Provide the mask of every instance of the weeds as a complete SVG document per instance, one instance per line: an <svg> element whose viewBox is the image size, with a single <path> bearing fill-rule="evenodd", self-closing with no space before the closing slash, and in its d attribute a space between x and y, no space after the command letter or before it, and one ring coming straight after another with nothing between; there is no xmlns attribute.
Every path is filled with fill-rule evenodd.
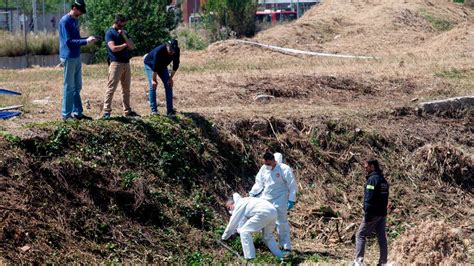
<svg viewBox="0 0 474 266"><path fill-rule="evenodd" d="M433 28L438 31L446 31L450 30L454 27L453 23L447 20L437 17L434 15L425 10L421 10L420 13L420 15L424 18L429 22L430 22Z"/></svg>
<svg viewBox="0 0 474 266"><path fill-rule="evenodd" d="M25 48L25 36L18 34L13 34L4 32L0 34L0 38L2 38L2 42L0 44L0 56L14 57L15 56L22 56L27 54L34 55L51 55L59 53L59 40L57 35L47 34L43 33L31 34L26 35L28 49Z"/></svg>
<svg viewBox="0 0 474 266"><path fill-rule="evenodd" d="M466 75L464 71L454 68L450 68L452 69L442 70L435 72L434 76L437 77L453 79L461 79L465 77Z"/></svg>
<svg viewBox="0 0 474 266"><path fill-rule="evenodd" d="M0 131L0 137L2 137L9 142L13 144L19 144L21 142L21 138L10 133L5 131Z"/></svg>
<svg viewBox="0 0 474 266"><path fill-rule="evenodd" d="M194 29L191 27L182 27L184 28L179 28L177 32L177 38L180 44L184 46L186 48L184 49L193 50L202 50L206 48L209 44L209 42L204 35L202 30Z"/></svg>
<svg viewBox="0 0 474 266"><path fill-rule="evenodd" d="M187 260L187 264L191 266L208 265L210 265L212 261L213 261L211 256L208 254L204 254L200 252L194 252L189 256Z"/></svg>
<svg viewBox="0 0 474 266"><path fill-rule="evenodd" d="M134 181L140 178L140 177L138 174L131 171L125 171L127 172L120 173L121 180L121 184L122 188L126 189L130 188L133 184Z"/></svg>

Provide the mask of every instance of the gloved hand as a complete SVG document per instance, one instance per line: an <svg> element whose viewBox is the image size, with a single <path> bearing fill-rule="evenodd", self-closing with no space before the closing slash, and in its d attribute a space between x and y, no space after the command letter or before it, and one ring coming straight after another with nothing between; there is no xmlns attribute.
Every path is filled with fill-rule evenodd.
<svg viewBox="0 0 474 266"><path fill-rule="evenodd" d="M97 41L96 37L92 36L91 36L87 38L87 44L94 43L98 42Z"/></svg>
<svg viewBox="0 0 474 266"><path fill-rule="evenodd" d="M256 195L252 193L249 193L249 197L256 197Z"/></svg>
<svg viewBox="0 0 474 266"><path fill-rule="evenodd" d="M225 241L226 240L227 240L230 236L225 233L224 233L221 238L221 240Z"/></svg>
<svg viewBox="0 0 474 266"><path fill-rule="evenodd" d="M288 201L288 210L290 210L294 207L295 203L294 201Z"/></svg>

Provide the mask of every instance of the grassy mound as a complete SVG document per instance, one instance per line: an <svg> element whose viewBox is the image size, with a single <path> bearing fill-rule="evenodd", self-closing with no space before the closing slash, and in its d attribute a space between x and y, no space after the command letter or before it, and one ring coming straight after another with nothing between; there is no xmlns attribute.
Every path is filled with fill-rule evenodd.
<svg viewBox="0 0 474 266"><path fill-rule="evenodd" d="M419 170L411 165L414 150L423 150L424 144L420 137L425 133L383 131L379 128L358 125L356 120L323 117L311 120L295 119L243 119L227 123L223 120L217 125L196 114L185 114L173 119L161 117L139 120L116 118L109 121L101 121L36 124L31 126L38 136L22 139L4 132L0 145L4 152L0 156L0 232L2 259L13 263L36 262L42 263L84 261L90 262L177 263L216 263L234 261L233 255L216 242L228 218L220 201L234 191L245 193L251 185L260 164L258 159L265 150L270 149L284 153L286 162L294 168L300 189L298 203L290 216L293 238L297 245L293 262L316 261L340 262L351 258L356 225L362 216L361 206L363 187L365 181L361 159L372 155L380 160L391 185L391 204L388 222L389 239L396 239L409 228L427 219L450 219L450 227L462 223L469 215L469 202L473 201L472 193L451 182L440 182L438 169L425 168L436 178L421 181L417 179ZM272 258L257 236L258 262L273 262ZM450 136L460 129L447 127L440 138ZM228 244L240 252L239 239L235 238ZM457 171L447 171L444 175L452 181ZM446 208L454 203L458 203L455 208ZM450 169L456 169L449 160ZM472 177L466 176L466 180L472 182ZM305 243L312 249L303 248ZM399 119L411 119L407 116Z"/></svg>
<svg viewBox="0 0 474 266"><path fill-rule="evenodd" d="M146 122L140 120L102 121L80 124L76 123L36 125L43 128L47 136L24 140L9 136L1 143L6 153L1 155L0 176L2 187L1 212L3 216L1 238L3 256L9 261L17 263L25 262L118 261L153 262L162 261L175 261L178 253L181 260L199 251L199 245L208 248L216 243L211 240L203 240L211 237L222 221L219 200L229 193L230 187L239 188L242 184L234 173L246 173L245 167L231 145L218 145L220 137L212 124L202 124L203 130L193 124L194 120L183 118L175 121L165 118L153 118ZM21 251L21 247L29 248L28 252Z"/></svg>

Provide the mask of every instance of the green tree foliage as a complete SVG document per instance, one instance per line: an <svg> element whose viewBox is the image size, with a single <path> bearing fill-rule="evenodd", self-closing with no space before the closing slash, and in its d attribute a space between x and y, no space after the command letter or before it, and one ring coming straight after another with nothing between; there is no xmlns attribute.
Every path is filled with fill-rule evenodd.
<svg viewBox="0 0 474 266"><path fill-rule="evenodd" d="M174 18L174 14L167 12L166 7L170 2L167 0L95 0L93 1L88 1L88 8L87 17L85 21L88 28L92 34L104 37L106 30L112 26L115 14L123 14L128 20L127 24L125 28L135 43L137 48L135 54L144 54L148 52L153 48L169 39L169 31L173 29L176 25ZM105 43L100 44L103 46L102 52L105 51Z"/></svg>
<svg viewBox="0 0 474 266"><path fill-rule="evenodd" d="M255 19L255 13L257 9L257 0L209 0L206 5L206 10L217 13L222 25L229 26L239 36L251 36L255 34L256 27L254 17Z"/></svg>

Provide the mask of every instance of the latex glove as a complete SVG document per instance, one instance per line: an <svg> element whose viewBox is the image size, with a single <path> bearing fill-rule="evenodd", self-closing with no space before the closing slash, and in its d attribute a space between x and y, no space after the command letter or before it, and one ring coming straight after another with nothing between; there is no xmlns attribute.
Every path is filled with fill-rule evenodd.
<svg viewBox="0 0 474 266"><path fill-rule="evenodd" d="M294 207L295 203L294 201L288 201L288 205L286 206L288 206L288 210L290 210Z"/></svg>
<svg viewBox="0 0 474 266"><path fill-rule="evenodd" d="M224 232L221 238L223 241L224 241L230 238L235 232L233 233Z"/></svg>
<svg viewBox="0 0 474 266"><path fill-rule="evenodd" d="M97 39L93 36L89 36L87 39L87 44L94 43L98 42L97 41Z"/></svg>
<svg viewBox="0 0 474 266"><path fill-rule="evenodd" d="M225 241L226 240L230 237L228 236L224 233L221 238L221 240Z"/></svg>

